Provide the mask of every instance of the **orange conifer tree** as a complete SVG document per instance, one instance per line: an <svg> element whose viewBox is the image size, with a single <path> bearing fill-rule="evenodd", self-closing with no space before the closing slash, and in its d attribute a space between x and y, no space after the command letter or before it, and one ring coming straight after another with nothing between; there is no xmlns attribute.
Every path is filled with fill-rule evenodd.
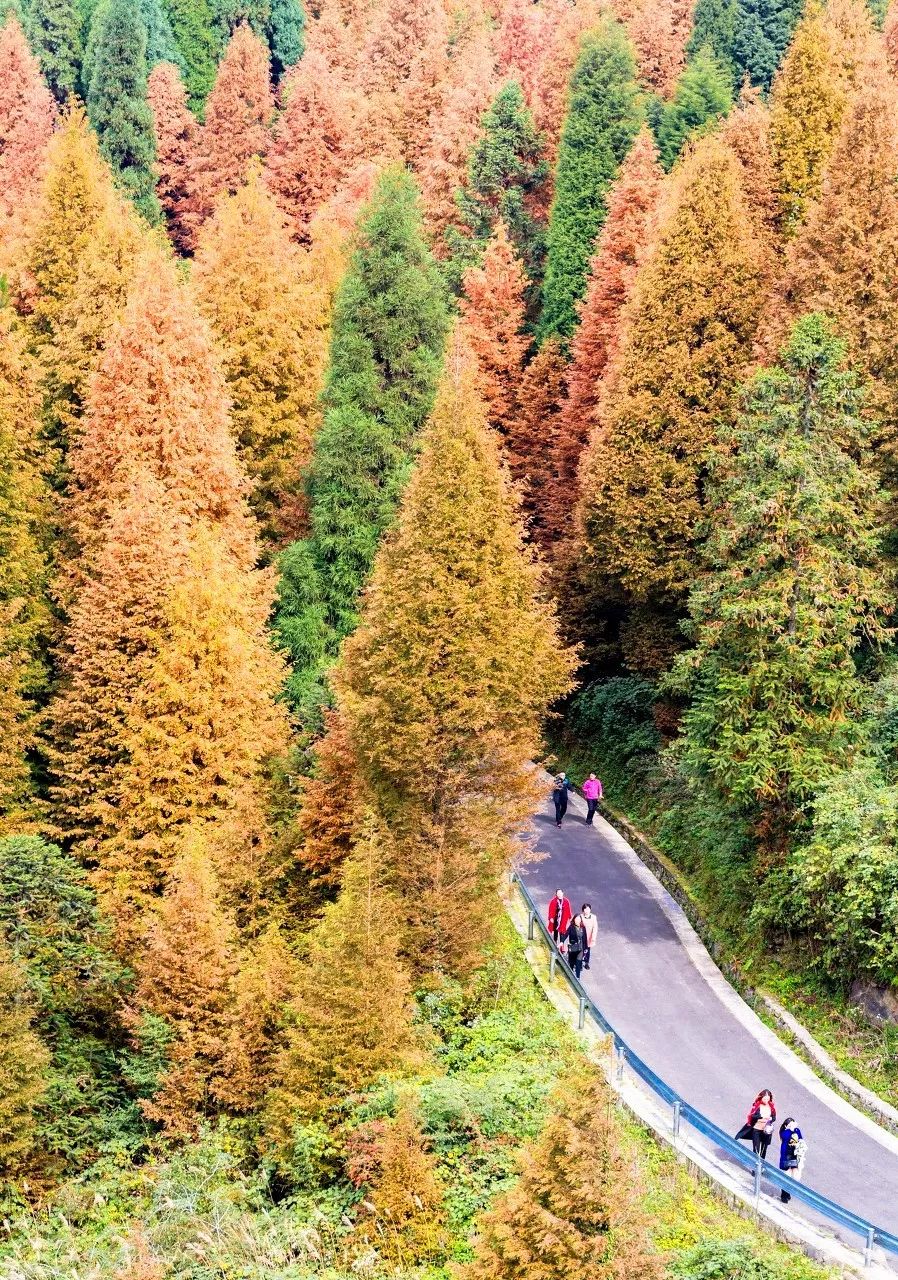
<svg viewBox="0 0 898 1280"><path fill-rule="evenodd" d="M541 67L548 34L546 27L546 9L527 0L504 0L501 7L500 21L496 37L497 66L501 75L515 79L520 85L532 111L537 101Z"/></svg>
<svg viewBox="0 0 898 1280"><path fill-rule="evenodd" d="M744 86L737 105L722 122L719 129L720 135L740 163L742 171L742 184L750 212L755 218L761 232L774 246L780 214L777 191L777 176L774 161L770 109L762 99L760 89Z"/></svg>
<svg viewBox="0 0 898 1280"><path fill-rule="evenodd" d="M237 968L233 922L218 901L218 886L202 828L183 832L183 844L155 918L150 923L146 943L138 962L138 982L130 1018L138 1044L147 1031L146 1015L160 1020L168 1032L167 1064L152 1098L142 1103L145 1116L161 1124L166 1135L183 1138L195 1132L199 1119L219 1111L219 1099L225 1076L225 1050L233 1024L232 982Z"/></svg>
<svg viewBox="0 0 898 1280"><path fill-rule="evenodd" d="M544 5L547 11L545 37L533 110L536 126L544 137L546 159L554 171L560 137L566 113L569 84L578 56L583 35L601 24L602 10L597 0L580 0L575 4L568 4L563 1L554 5Z"/></svg>
<svg viewBox="0 0 898 1280"><path fill-rule="evenodd" d="M307 408L317 392L316 369L307 367L304 335L309 309L299 253L290 240L285 219L257 175L234 195L223 200L200 235L192 276L198 303L219 341L232 407L232 422L242 461L252 483L250 505L260 523L263 538L280 545L301 535L306 521L301 476L312 450Z"/></svg>
<svg viewBox="0 0 898 1280"><path fill-rule="evenodd" d="M577 503L579 459L596 424L603 380L616 355L621 338L622 314L639 270L653 242L664 176L650 132L644 127L623 164L617 182L609 194L607 218L597 241L585 296L580 308L580 323L571 345L571 360L568 371L568 394L560 415L555 481L544 505L549 537L555 541L570 525L570 515Z"/></svg>
<svg viewBox="0 0 898 1280"><path fill-rule="evenodd" d="M691 31L693 0L617 0L613 7L616 14L626 25L635 49L642 78L663 96L670 96L685 65L687 45Z"/></svg>
<svg viewBox="0 0 898 1280"><path fill-rule="evenodd" d="M477 359L482 394L486 404L490 425L504 434L509 432L515 411L516 393L529 340L523 334L526 307L524 297L527 277L508 237L504 223L500 220L487 246L480 266L471 268L464 274L461 307L466 341Z"/></svg>
<svg viewBox="0 0 898 1280"><path fill-rule="evenodd" d="M495 68L489 35L483 27L477 27L455 52L451 63L442 104L432 117L428 140L419 161L418 172L426 223L436 256L445 257L449 251L446 233L451 228L463 225L455 194L464 183L470 151L480 134L482 118L495 93Z"/></svg>
<svg viewBox="0 0 898 1280"><path fill-rule="evenodd" d="M311 219L322 204L334 196L347 172L347 149L351 133L354 98L343 79L330 68L321 53L311 48L289 73L280 87L284 105L274 124L272 141L267 156L265 173L266 181L290 223L295 237L301 241L308 241Z"/></svg>
<svg viewBox="0 0 898 1280"><path fill-rule="evenodd" d="M560 646L554 614L542 598L539 569L525 548L517 498L499 464L498 441L488 427L473 360L458 341L448 364L424 438L419 462L406 490L394 534L379 550L359 629L345 642L333 680L358 764L360 781L397 843L389 874L397 891L406 932L405 948L418 966L462 974L473 967L493 926L496 879L515 848L512 833L531 808L533 780L523 765L533 751L544 709L567 687L574 658Z"/></svg>
<svg viewBox="0 0 898 1280"><path fill-rule="evenodd" d="M567 393L568 361L560 339L552 338L546 340L525 370L519 386L516 411L506 442L506 454L512 474L521 487L522 505L531 539L547 556L551 555L553 544L567 532L559 515L558 489L558 444ZM567 492L561 495L563 511L569 509L569 496Z"/></svg>
<svg viewBox="0 0 898 1280"><path fill-rule="evenodd" d="M226 193L233 194L246 179L252 158L265 156L270 142L269 128L274 110L267 46L255 35L247 24L240 24L233 34L218 69L215 82L206 103L205 122L201 131L193 170L190 198L184 214L184 223L193 235L212 213L216 199Z"/></svg>
<svg viewBox="0 0 898 1280"><path fill-rule="evenodd" d="M186 92L178 68L171 63L158 63L148 78L147 95L153 116L156 142L157 195L166 217L169 234L174 244L182 253L191 250L193 243L192 229L185 222L185 214L189 222L193 185L192 165L195 159L199 128L196 119L188 107Z"/></svg>
<svg viewBox="0 0 898 1280"><path fill-rule="evenodd" d="M55 102L42 76L37 59L32 55L20 23L13 13L9 13L0 33L0 216L4 221L12 216L21 221L25 210L38 196L46 165L48 148L56 115ZM6 236L6 229L0 225L0 234Z"/></svg>

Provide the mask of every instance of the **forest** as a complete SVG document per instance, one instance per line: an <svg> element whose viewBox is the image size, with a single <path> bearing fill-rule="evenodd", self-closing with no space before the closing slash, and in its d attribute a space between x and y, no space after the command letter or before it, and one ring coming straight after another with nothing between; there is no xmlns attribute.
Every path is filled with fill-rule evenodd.
<svg viewBox="0 0 898 1280"><path fill-rule="evenodd" d="M540 996L500 898L547 791L529 762L553 757L600 767L611 801L645 821L720 921L839 1001L854 982L898 986L898 681L893 616L898 452L898 6L843 0L5 0L0 37L0 1273L3 1280L300 1280L358 1275L569 1280L573 1266L606 1280L810 1278L812 1264L756 1241L665 1163Z"/></svg>

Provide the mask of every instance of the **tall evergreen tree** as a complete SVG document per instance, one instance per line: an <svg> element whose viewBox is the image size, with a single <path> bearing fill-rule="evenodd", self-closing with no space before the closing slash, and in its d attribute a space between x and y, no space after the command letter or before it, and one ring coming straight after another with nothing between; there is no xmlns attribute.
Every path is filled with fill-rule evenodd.
<svg viewBox="0 0 898 1280"><path fill-rule="evenodd" d="M56 117L55 103L42 76L37 60L31 52L20 23L14 14L9 14L0 32L0 212L4 222L13 217L19 222L38 197L46 168L48 148Z"/></svg>
<svg viewBox="0 0 898 1280"><path fill-rule="evenodd" d="M552 172L556 168L560 141L567 114L570 85L585 38L598 29L607 18L597 0L581 0L576 5L558 4L547 14L542 45L540 71L533 106L535 122L545 141L545 156Z"/></svg>
<svg viewBox="0 0 898 1280"><path fill-rule="evenodd" d="M693 590L689 603L694 648L679 659L671 684L692 694L684 719L683 761L737 809L759 820L765 843L779 849L800 806L847 756L851 737L849 721L863 697L853 656L860 643L882 638L889 599L881 574L876 481L859 463L865 439L857 377L843 367L844 349L822 317L813 314L798 322L777 366L756 376L748 388L741 420L723 431L724 448L712 464L712 501L717 517L704 554L709 569Z"/></svg>
<svg viewBox="0 0 898 1280"><path fill-rule="evenodd" d="M9 306L0 311L0 669L3 673L0 717L0 831L21 822L36 791L31 767L36 744L35 712L48 687L47 656L53 627L48 600L51 518L49 495L41 471L39 400L33 364L26 358L21 334L13 327Z"/></svg>
<svg viewBox="0 0 898 1280"><path fill-rule="evenodd" d="M302 0L271 0L268 18L264 29L271 55L273 76L279 81L286 71L300 61L304 54L306 43L305 29L306 23L305 9Z"/></svg>
<svg viewBox="0 0 898 1280"><path fill-rule="evenodd" d="M524 1274L542 1280L562 1280L578 1267L611 1280L660 1280L665 1273L664 1261L651 1246L647 1222L639 1203L641 1189L638 1172L627 1152L610 1103L608 1087L595 1065L571 1067L560 1080L549 1103L549 1118L539 1136L524 1153L520 1178L480 1220L475 1244L476 1258L468 1269L469 1280L515 1280Z"/></svg>
<svg viewBox="0 0 898 1280"><path fill-rule="evenodd" d="M484 244L501 217L530 279L536 287L542 274L545 245L545 233L538 207L539 196L548 176L541 140L520 86L510 81L499 91L481 122L482 135L470 154L466 183L458 197L462 213L476 240Z"/></svg>
<svg viewBox="0 0 898 1280"><path fill-rule="evenodd" d="M731 84L735 85L737 78L735 55L736 32L740 15L740 0L697 0L694 12L692 29L687 46L687 54L693 56L706 47L712 52L718 63L729 71Z"/></svg>
<svg viewBox="0 0 898 1280"><path fill-rule="evenodd" d="M191 108L200 114L215 80L220 39L215 24L215 7L210 0L165 0L166 9L177 46L185 65L184 77Z"/></svg>
<svg viewBox="0 0 898 1280"><path fill-rule="evenodd" d="M898 304L893 285L898 269L898 191L894 180L898 167L898 90L883 66L857 90L848 107L823 180L823 190L791 246L783 292L788 316L815 309L830 315L846 341L852 366L870 379L868 410L877 421L877 442L881 468L891 489L898 474L898 365L893 338L898 324Z"/></svg>
<svg viewBox="0 0 898 1280"><path fill-rule="evenodd" d="M560 646L554 614L541 597L541 572L524 546L517 498L500 466L496 436L489 431L471 357L458 345L451 353L417 467L405 493L394 534L381 548L359 628L344 644L334 683L356 757L362 784L396 844L388 868L405 928L405 949L419 968L464 974L476 963L495 916L496 879L513 854L516 831L532 804L533 779L526 769L546 708L567 689L574 658Z"/></svg>
<svg viewBox="0 0 898 1280"><path fill-rule="evenodd" d="M463 295L460 306L466 341L477 359L482 391L487 407L490 425L505 434L510 430L515 413L517 393L528 343L523 333L525 318L525 279L523 270L506 233L504 223L500 222L486 249L481 266L469 268L463 279Z"/></svg>
<svg viewBox="0 0 898 1280"><path fill-rule="evenodd" d="M0 1169L6 1177L22 1173L38 1142L37 1109L46 1089L50 1055L32 1027L34 1009L25 974L9 953L5 944L0 943L0 1033L4 1048L0 1070Z"/></svg>
<svg viewBox="0 0 898 1280"><path fill-rule="evenodd" d="M548 248L539 331L542 338L552 335L569 338L577 324L576 305L584 290L589 256L606 214L608 190L637 133L642 119L642 104L635 80L635 62L629 41L621 25L610 20L597 32L585 37L571 82L568 110L561 138L547 241Z"/></svg>
<svg viewBox="0 0 898 1280"><path fill-rule="evenodd" d="M358 596L367 579L380 537L390 523L415 450L417 433L432 405L448 320L444 291L434 263L423 243L415 187L408 175L394 171L382 177L358 231L356 246L336 301L328 372L324 393L325 415L315 445L307 482L311 524L310 549L326 620L336 642L355 626Z"/></svg>
<svg viewBox="0 0 898 1280"><path fill-rule="evenodd" d="M786 234L793 234L802 220L807 207L819 194L823 172L835 140L845 103L845 91L839 72L833 34L821 9L812 5L799 24L774 84L771 99L771 125L783 225Z"/></svg>
<svg viewBox="0 0 898 1280"><path fill-rule="evenodd" d="M678 83L673 98L663 107L656 129L657 142L662 163L668 171L678 158L687 139L703 130L727 113L732 103L732 87L726 68L708 47L703 47L689 61Z"/></svg>
<svg viewBox="0 0 898 1280"><path fill-rule="evenodd" d="M308 411L317 391L316 369L307 366L304 333L308 319L307 284L301 270L300 253L291 242L283 215L256 176L246 186L222 203L201 233L192 276L200 307L219 341L232 405L231 418L244 466L252 483L249 503L260 523L264 539L279 545L302 534L306 520L302 473L312 450Z"/></svg>
<svg viewBox="0 0 898 1280"><path fill-rule="evenodd" d="M697 531L703 508L703 478L707 456L721 425L734 412L736 388L749 359L760 307L759 245L744 203L736 160L718 139L703 139L679 173L675 203L662 229L659 244L637 281L631 306L630 322L602 416L602 430L595 435L581 475L584 528L597 564L618 580L635 603L663 600L669 626L695 572ZM663 666L667 653L656 656Z"/></svg>
<svg viewBox="0 0 898 1280"><path fill-rule="evenodd" d="M147 99L146 29L135 0L107 0L100 8L95 35L96 49L87 96L88 115L100 139L101 151L112 167L123 188L149 222L158 222L160 215L154 180L155 142L152 114Z"/></svg>
<svg viewBox="0 0 898 1280"><path fill-rule="evenodd" d="M570 493L560 491L557 447L561 438L561 416L566 410L568 361L559 338L548 338L524 370L519 386L516 411L506 441L506 454L512 475L521 486L522 504L531 538L544 554L550 554L558 532L556 517L562 504L569 505Z"/></svg>
<svg viewBox="0 0 898 1280"><path fill-rule="evenodd" d="M615 10L625 23L635 48L642 81L664 98L670 98L686 63L686 46L690 36L694 5L693 0L617 0Z"/></svg>
<svg viewBox="0 0 898 1280"><path fill-rule="evenodd" d="M46 3L29 4L27 27L31 47L38 59L51 90L58 103L63 104L78 91L82 52L81 37L81 14L76 0L46 0Z"/></svg>

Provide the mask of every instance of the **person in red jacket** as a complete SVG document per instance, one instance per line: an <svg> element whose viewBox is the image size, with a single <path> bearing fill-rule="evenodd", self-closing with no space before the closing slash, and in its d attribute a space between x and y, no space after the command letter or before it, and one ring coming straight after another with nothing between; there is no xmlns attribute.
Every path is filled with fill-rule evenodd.
<svg viewBox="0 0 898 1280"><path fill-rule="evenodd" d="M556 944L565 936L572 917L571 905L562 889L557 889L548 906L548 923L549 929Z"/></svg>

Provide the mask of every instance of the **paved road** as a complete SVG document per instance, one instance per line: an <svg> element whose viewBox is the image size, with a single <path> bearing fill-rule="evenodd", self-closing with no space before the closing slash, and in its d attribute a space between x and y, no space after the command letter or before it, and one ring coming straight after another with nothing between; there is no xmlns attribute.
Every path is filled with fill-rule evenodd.
<svg viewBox="0 0 898 1280"><path fill-rule="evenodd" d="M732 1134L739 1128L754 1097L765 1086L773 1091L779 1117L796 1116L809 1143L805 1182L886 1230L898 1233L898 1154L894 1138L882 1143L837 1102L834 1108L795 1079L787 1054L769 1050L743 1025L693 964L663 910L626 858L614 847L616 832L598 819L596 828L587 827L577 798L559 831L548 812L536 818L537 848L549 856L525 869L522 876L535 901L546 908L555 889L562 886L576 911L588 900L599 920L599 945L583 981L598 1006L636 1053L691 1104Z"/></svg>

